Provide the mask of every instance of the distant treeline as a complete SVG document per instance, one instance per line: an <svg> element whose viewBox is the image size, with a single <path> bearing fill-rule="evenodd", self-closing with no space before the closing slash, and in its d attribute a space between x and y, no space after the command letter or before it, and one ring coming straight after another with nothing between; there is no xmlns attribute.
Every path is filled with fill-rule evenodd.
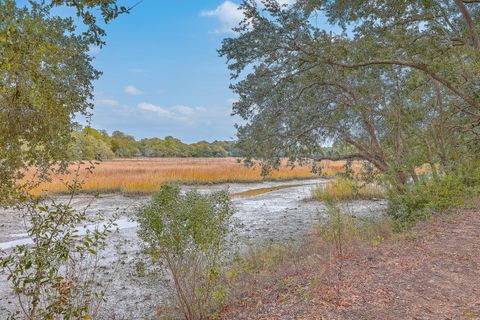
<svg viewBox="0 0 480 320"><path fill-rule="evenodd" d="M149 157L216 157L239 156L239 152L234 147L234 141L215 141L211 143L206 141L201 141L191 144L187 144L176 138L168 136L163 139L159 138L148 138L137 141L134 137L126 134L120 131L114 131L111 136L104 130L99 130L92 128L84 128L73 131L73 137L72 142L69 147L69 156L72 160L76 160L80 159L85 160L98 159L102 160L116 158Z"/></svg>

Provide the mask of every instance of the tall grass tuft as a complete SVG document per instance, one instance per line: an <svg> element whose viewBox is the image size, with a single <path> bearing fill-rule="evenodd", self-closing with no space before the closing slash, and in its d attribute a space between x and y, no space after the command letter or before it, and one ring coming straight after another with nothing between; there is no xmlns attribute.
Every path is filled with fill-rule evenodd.
<svg viewBox="0 0 480 320"><path fill-rule="evenodd" d="M336 178L323 185L319 185L312 193L312 199L324 202L336 202L358 200L369 200L383 198L385 197L384 191L380 186L373 184L362 184L355 180L342 177L336 177Z"/></svg>

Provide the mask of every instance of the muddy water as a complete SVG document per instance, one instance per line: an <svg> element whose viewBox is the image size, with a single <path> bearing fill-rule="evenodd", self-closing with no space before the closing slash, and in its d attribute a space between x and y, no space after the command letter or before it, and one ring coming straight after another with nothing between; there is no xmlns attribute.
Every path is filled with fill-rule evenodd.
<svg viewBox="0 0 480 320"><path fill-rule="evenodd" d="M102 253L100 265L102 282L107 283L107 302L103 305L102 312L104 319L138 319L151 318L156 306L167 298L167 294L155 276L139 273L138 264L143 259L142 244L136 234L136 224L132 219L133 214L137 208L148 201L150 197L128 197L117 194L107 194L94 199L90 196L78 196L72 206L78 209L86 209L92 219L101 211L107 216L119 215L117 222L119 231L110 238L108 248ZM233 202L237 211L235 217L240 225L238 237L242 245L259 245L270 242L285 241L294 241L311 230L318 218L325 214L326 208L319 202L307 201L314 187L327 181L322 179L282 182L271 182L244 184L238 183L208 186L184 187L185 190L195 189L203 193L226 189L233 194L252 190L287 186L280 189L248 197L234 197ZM13 211L0 212L0 249L7 250L15 245L29 243L20 214ZM372 216L382 214L385 206L384 201L357 201L343 206L356 216ZM5 318L8 311L16 307L14 298L8 287L4 275L0 280L0 319ZM95 225L94 224L78 227L81 233ZM57 200L67 201L61 197Z"/></svg>

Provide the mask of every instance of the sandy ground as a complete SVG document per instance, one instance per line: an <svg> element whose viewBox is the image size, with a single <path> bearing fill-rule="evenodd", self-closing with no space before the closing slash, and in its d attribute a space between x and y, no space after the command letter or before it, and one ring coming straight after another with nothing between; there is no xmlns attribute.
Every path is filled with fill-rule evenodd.
<svg viewBox="0 0 480 320"><path fill-rule="evenodd" d="M88 205L89 215L93 218L100 210L107 216L119 214L118 221L119 231L110 238L108 247L101 255L101 280L108 285L107 301L102 308L102 319L151 319L155 309L168 297L157 278L151 275L138 274L138 262L143 261L142 244L136 233L136 224L131 220L136 208L149 201L149 197L127 197L117 194L107 194L95 199L87 195L78 196L73 203L74 208L81 209ZM294 241L310 230L315 223L325 212L325 207L319 203L307 200L316 184L326 183L324 179L303 180L284 182L272 182L241 184L227 184L207 186L184 187L185 190L194 188L201 192L210 192L214 190L228 189L232 194L249 190L284 185L295 185L295 186L251 197L239 197L232 200L238 212L234 215L240 224L239 237L241 245L260 245L266 242L287 241ZM7 250L17 244L28 243L21 215L14 211L5 211L0 213L0 249ZM354 214L361 217L382 214L385 205L384 201L361 201L343 205ZM0 281L0 319L6 318L8 310L16 308L16 303L4 276ZM66 201L66 198L59 197L58 201Z"/></svg>

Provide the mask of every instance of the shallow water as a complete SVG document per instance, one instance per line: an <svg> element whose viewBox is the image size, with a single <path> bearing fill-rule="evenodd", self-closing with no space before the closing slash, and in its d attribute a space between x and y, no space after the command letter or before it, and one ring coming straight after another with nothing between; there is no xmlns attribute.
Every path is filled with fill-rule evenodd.
<svg viewBox="0 0 480 320"><path fill-rule="evenodd" d="M84 208L92 219L101 211L107 217L119 215L117 220L118 232L109 237L107 249L101 253L100 265L102 281L108 284L107 302L101 310L105 318L118 317L127 319L140 318L150 318L155 307L165 299L166 293L159 282L149 277L138 277L135 267L142 257L142 244L136 233L137 224L131 219L137 207L148 202L149 197L128 197L117 194L107 194L95 199L86 195L78 196L72 206L80 210ZM289 187L249 197L236 197L232 200L236 210L235 217L240 225L238 234L240 244L246 246L281 241L295 241L311 230L319 218L325 215L326 209L321 203L306 200L311 194L314 186L327 182L323 179L284 182L242 183L202 186L184 186L183 190L195 189L203 193L226 189L233 194L255 189L275 187L288 185ZM29 243L30 239L26 238L25 229L19 213L12 211L0 212L0 249L6 250L16 245ZM356 216L375 216L384 213L385 201L358 201L342 205ZM0 283L0 319L6 318L6 311L15 307L15 301L6 281L2 279ZM79 233L83 234L97 225L93 223L79 228ZM59 201L66 201L66 198L59 197Z"/></svg>

